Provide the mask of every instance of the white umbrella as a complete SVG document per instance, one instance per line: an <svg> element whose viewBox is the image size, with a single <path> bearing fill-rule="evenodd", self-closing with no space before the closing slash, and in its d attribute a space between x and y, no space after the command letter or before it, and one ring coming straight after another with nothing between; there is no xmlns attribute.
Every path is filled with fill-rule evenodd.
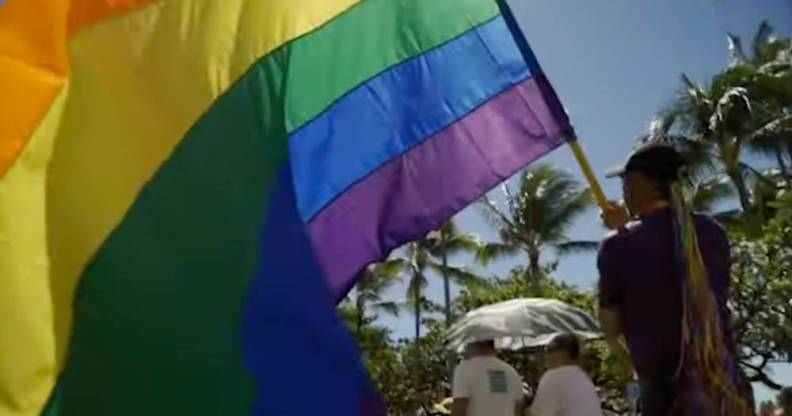
<svg viewBox="0 0 792 416"><path fill-rule="evenodd" d="M546 346L555 336L564 333L574 333L585 340L600 339L602 335L597 321L589 314L581 309L557 300L540 298L522 298L485 306L469 312L450 328L446 341L447 348L460 353L466 344L477 341L494 340L497 348L513 350Z"/></svg>

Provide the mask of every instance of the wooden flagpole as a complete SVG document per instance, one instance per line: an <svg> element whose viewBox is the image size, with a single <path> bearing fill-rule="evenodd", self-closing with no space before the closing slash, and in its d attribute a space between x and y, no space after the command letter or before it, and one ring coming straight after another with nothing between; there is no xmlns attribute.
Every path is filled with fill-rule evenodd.
<svg viewBox="0 0 792 416"><path fill-rule="evenodd" d="M602 209L606 208L608 202L600 184L596 177L582 148L576 139L568 141L568 144L589 184L591 192L596 202Z"/></svg>

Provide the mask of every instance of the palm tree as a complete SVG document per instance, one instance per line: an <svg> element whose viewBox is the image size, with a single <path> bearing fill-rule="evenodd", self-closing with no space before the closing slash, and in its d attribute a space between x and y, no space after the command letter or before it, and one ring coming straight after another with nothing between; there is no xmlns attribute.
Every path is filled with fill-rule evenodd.
<svg viewBox="0 0 792 416"><path fill-rule="evenodd" d="M464 252L475 253L481 246L477 238L469 234L460 233L454 222L450 219L438 229L429 233L422 239L408 244L406 257L411 273L411 277L407 292L408 304L414 315L415 347L416 363L421 363L419 342L421 337L422 315L423 311L436 309L434 303L423 297L423 289L429 284L425 273L430 270L441 276L444 283L444 308L446 325L450 326L453 319L450 291L451 282L466 286L472 286L482 282L480 277L463 267L448 265L448 256ZM421 369L418 367L414 370L417 384L420 380ZM448 362L450 372L452 364L450 356Z"/></svg>
<svg viewBox="0 0 792 416"><path fill-rule="evenodd" d="M529 285L538 287L542 277L542 253L549 248L554 249L559 256L575 252L594 250L599 245L594 241L571 241L567 234L573 223L582 214L592 206L592 201L588 190L584 188L569 173L548 165L542 165L525 171L521 176L519 193L513 195L507 183L502 186L508 209L501 209L490 197L485 197L483 201L484 213L500 234L500 242L487 244L478 252L477 261L486 264L498 258L523 254L527 257L528 265L524 278Z"/></svg>
<svg viewBox="0 0 792 416"><path fill-rule="evenodd" d="M428 283L426 272L431 271L442 277L444 288L444 311L446 324L450 325L453 319L450 287L452 282L464 286L471 286L481 282L481 278L466 268L448 264L448 257L461 253L475 253L482 247L478 238L472 235L460 232L453 221L449 220L438 229L430 232L422 239L408 244L406 260L411 273L407 296L409 300L409 305L416 316L416 340L420 338L420 314L428 304L422 293Z"/></svg>
<svg viewBox="0 0 792 416"><path fill-rule="evenodd" d="M789 153L792 139L792 54L789 40L779 40L771 38L772 28L763 22L754 38L752 56L743 51L741 39L729 34L729 40L732 62L728 68L714 76L708 85L694 83L687 75L682 75L682 87L677 100L662 115L661 130L653 132L653 139L658 139L658 133L687 151L689 157L697 163L696 171L707 175L724 172L735 186L742 209L747 212L752 206L752 193L746 178L751 177L759 179L759 174L743 161L746 150L774 153L782 169L786 169L784 153ZM667 134L673 129L682 135Z"/></svg>
<svg viewBox="0 0 792 416"><path fill-rule="evenodd" d="M732 65L742 65L755 69L749 84L754 95L761 98L757 112L763 112L763 124L758 127L750 139L751 149L775 158L781 173L788 182L792 179L792 173L786 159L792 160L792 38L775 38L773 27L763 20L754 36L750 55L744 51L739 36L729 35L730 49L732 57Z"/></svg>
<svg viewBox="0 0 792 416"><path fill-rule="evenodd" d="M449 220L437 230L430 233L425 240L429 253L433 258L441 260L439 264L429 265L433 270L440 274L443 280L444 294L444 311L446 327L450 327L453 320L452 303L450 289L452 281L458 284L466 286L474 285L482 281L479 277L464 268L448 265L448 257L463 253L476 253L482 246L479 238L471 234L460 232L454 221Z"/></svg>
<svg viewBox="0 0 792 416"><path fill-rule="evenodd" d="M395 302L382 300L384 291L391 287L403 277L408 265L405 260L396 258L387 260L381 263L374 263L365 268L361 274L355 287L354 305L355 329L356 334L361 333L365 325L377 318L376 314L370 316L366 313L371 309L397 316L399 311L399 305Z"/></svg>
<svg viewBox="0 0 792 416"><path fill-rule="evenodd" d="M725 172L736 188L741 205L745 211L751 206L751 197L746 181L748 167L743 161L743 155L749 143L749 139L754 129L746 122L752 119L752 98L748 89L740 85L743 67L732 67L714 78L710 86L697 85L685 75L682 76L683 90L674 106L665 116L672 121L667 124L678 126L684 135L680 136L666 136L687 151L689 158L698 162L697 171L709 173Z"/></svg>

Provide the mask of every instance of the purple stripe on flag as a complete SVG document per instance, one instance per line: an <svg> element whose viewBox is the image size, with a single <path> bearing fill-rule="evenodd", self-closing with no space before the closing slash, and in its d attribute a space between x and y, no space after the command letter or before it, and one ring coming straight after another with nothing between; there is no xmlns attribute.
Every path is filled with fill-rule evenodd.
<svg viewBox="0 0 792 416"><path fill-rule="evenodd" d="M572 130L564 122L555 120L544 101L540 84L547 81L541 77L533 77L504 92L402 156L396 158L349 189L317 215L307 226L319 261L332 291L340 298L350 289L358 273L366 264L383 259L391 250L438 227L441 223L528 164L564 143L565 136Z"/></svg>

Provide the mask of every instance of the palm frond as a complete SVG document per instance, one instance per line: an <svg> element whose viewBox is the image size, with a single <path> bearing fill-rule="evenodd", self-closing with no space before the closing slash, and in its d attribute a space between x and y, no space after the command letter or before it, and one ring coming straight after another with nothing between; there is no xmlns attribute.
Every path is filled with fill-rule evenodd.
<svg viewBox="0 0 792 416"><path fill-rule="evenodd" d="M369 300L374 300L378 299L381 293L391 287L402 278L409 267L409 263L405 259L397 258L387 260L381 263L375 263L368 266L362 273L357 283L356 288L360 295Z"/></svg>
<svg viewBox="0 0 792 416"><path fill-rule="evenodd" d="M399 316L400 309L401 309L400 305L396 302L390 301L380 302L372 304L373 309L384 312L392 316L397 317Z"/></svg>
<svg viewBox="0 0 792 416"><path fill-rule="evenodd" d="M709 128L709 118L714 106L708 96L708 92L701 86L693 82L686 74L681 74L682 85L675 101L666 111L675 114L675 125L679 126L682 132L687 133L697 131L703 131Z"/></svg>
<svg viewBox="0 0 792 416"><path fill-rule="evenodd" d="M468 269L464 267L454 266L447 266L443 267L442 265L436 263L432 263L428 266L430 268L441 276L447 273L450 280L459 285L466 286L471 286L479 284L484 279Z"/></svg>
<svg viewBox="0 0 792 416"><path fill-rule="evenodd" d="M488 226L494 230L499 230L503 229L505 225L502 220L500 215L493 208L490 204L494 203L485 196L478 201L476 205L477 209L484 221Z"/></svg>
<svg viewBox="0 0 792 416"><path fill-rule="evenodd" d="M577 219L588 210L593 207L593 199L589 190L587 189L581 191L571 192L563 197L559 198L559 203L550 214L545 225L549 231L556 231L561 232L566 229Z"/></svg>
<svg viewBox="0 0 792 416"><path fill-rule="evenodd" d="M407 291L407 295L410 296L415 292L415 286L420 285L419 289L425 289L428 285L428 280L425 275L423 271L419 273L413 273L408 283Z"/></svg>
<svg viewBox="0 0 792 416"><path fill-rule="evenodd" d="M691 204L694 210L705 212L712 213L715 206L717 204L736 197L736 191L729 177L725 175L717 175L697 185L694 190Z"/></svg>
<svg viewBox="0 0 792 416"><path fill-rule="evenodd" d="M649 133L643 140L639 140L639 144L644 144L647 142L658 141L662 141L664 137L670 134L670 131L677 121L678 115L672 108L654 116L649 125Z"/></svg>
<svg viewBox="0 0 792 416"><path fill-rule="evenodd" d="M358 313L353 304L347 302L343 302L337 306L337 310L342 319L349 324L356 321Z"/></svg>
<svg viewBox="0 0 792 416"><path fill-rule="evenodd" d="M520 249L519 247L513 244L499 243L486 243L480 247L475 257L477 262L483 265L487 265L497 260L514 256L519 253Z"/></svg>
<svg viewBox="0 0 792 416"><path fill-rule="evenodd" d="M698 89L698 86L690 79L688 75L683 73L680 77L683 84L688 90L694 90Z"/></svg>
<svg viewBox="0 0 792 416"><path fill-rule="evenodd" d="M424 317L430 315L434 312L438 310L437 305L429 299L422 295L418 306L420 307L421 313ZM412 314L415 314L416 310L416 298L414 294L409 294L405 299L396 303L400 308L407 311Z"/></svg>
<svg viewBox="0 0 792 416"><path fill-rule="evenodd" d="M754 149L764 152L773 152L779 148L792 147L792 113L788 114L780 114L763 124L752 133L747 140Z"/></svg>
<svg viewBox="0 0 792 416"><path fill-rule="evenodd" d="M765 46L769 43L774 32L774 28L771 26L767 20L763 20L760 25L755 34L752 41L752 45L753 60L757 61L761 61L763 54L763 50Z"/></svg>
<svg viewBox="0 0 792 416"><path fill-rule="evenodd" d="M452 255L460 253L475 253L481 247L482 243L478 237L471 234L463 234L454 236L445 242L445 250L447 254Z"/></svg>
<svg viewBox="0 0 792 416"><path fill-rule="evenodd" d="M773 61L760 67L751 77L747 85L750 89L752 100L757 103L760 110L766 113L763 117L760 112L760 119L766 119L789 113L792 108L792 43L790 46L790 57L787 62L777 61Z"/></svg>
<svg viewBox="0 0 792 416"><path fill-rule="evenodd" d="M731 210L723 211L712 214L713 218L726 228L730 230L740 230L744 226L742 217L743 211L736 209Z"/></svg>
<svg viewBox="0 0 792 416"><path fill-rule="evenodd" d="M757 169L747 163L741 162L738 166L742 176L745 178L753 178L758 185L766 186L774 189L780 185L777 182L774 177L768 176L768 172L764 172Z"/></svg>
<svg viewBox="0 0 792 416"><path fill-rule="evenodd" d="M563 256L571 254L582 253L588 253L597 251L600 245L600 243L596 241L569 241L555 245L556 252L559 256Z"/></svg>
<svg viewBox="0 0 792 416"><path fill-rule="evenodd" d="M768 40L760 49L760 54L756 59L756 63L761 66L778 67L781 71L783 66L788 66L792 58L792 39L788 38L777 38L771 36Z"/></svg>
<svg viewBox="0 0 792 416"><path fill-rule="evenodd" d="M714 113L710 116L709 125L710 131L719 131L723 125L727 123L734 111L744 110L748 113L752 113L752 107L747 88L741 87L732 87L723 94L719 99L716 105Z"/></svg>
<svg viewBox="0 0 792 416"><path fill-rule="evenodd" d="M398 277L402 274L409 268L409 264L407 260L402 258L392 258L378 264L374 266L374 273L379 276L386 278L394 278Z"/></svg>
<svg viewBox="0 0 792 416"><path fill-rule="evenodd" d="M719 97L723 95L729 90L736 87L745 87L749 85L752 77L756 74L757 67L750 63L745 63L738 65L733 65L714 75L710 82L709 89L705 91L709 97Z"/></svg>
<svg viewBox="0 0 792 416"><path fill-rule="evenodd" d="M743 64L748 61L748 59L743 49L741 40L739 37L729 33L727 36L729 48L730 60L730 65L738 65Z"/></svg>
<svg viewBox="0 0 792 416"><path fill-rule="evenodd" d="M522 227L521 234L532 235L530 244L536 244L537 238L545 239L549 236L563 233L563 229L558 228L568 225L565 221L559 221L559 213L575 210L578 202L585 198L579 182L572 177L570 173L548 165L541 165L537 167L527 170L522 179L521 190L515 209L515 217L517 224Z"/></svg>
<svg viewBox="0 0 792 416"><path fill-rule="evenodd" d="M501 189L506 199L507 203L509 206L510 212L514 212L514 207L513 205L515 200L514 195L509 186L508 182L504 181L501 185Z"/></svg>
<svg viewBox="0 0 792 416"><path fill-rule="evenodd" d="M498 228L510 227L514 226L512 219L500 209L497 206L488 196L484 196L481 201L482 210L485 215L485 218L491 218L491 224Z"/></svg>

